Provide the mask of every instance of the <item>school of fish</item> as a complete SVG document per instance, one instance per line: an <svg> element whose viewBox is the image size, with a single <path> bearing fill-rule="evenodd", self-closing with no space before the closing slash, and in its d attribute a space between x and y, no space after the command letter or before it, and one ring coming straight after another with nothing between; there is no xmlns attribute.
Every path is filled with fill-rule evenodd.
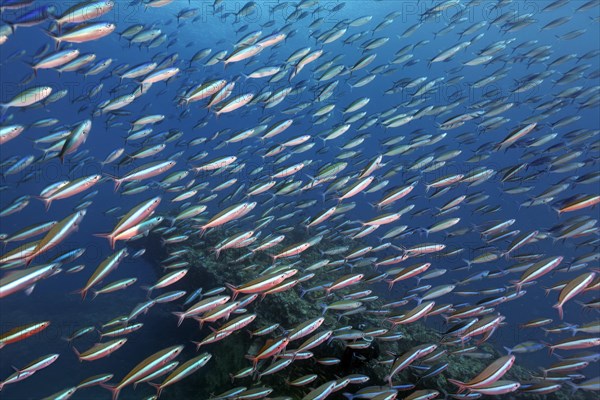
<svg viewBox="0 0 600 400"><path fill-rule="evenodd" d="M63 353L40 354L39 358L5 360L15 370L0 379L0 395L11 400L11 390L66 357L83 370L91 363L105 363L106 372L76 383L67 373L45 399L85 398L90 387L101 386L108 399L135 395L137 385L152 385L156 399L221 361L210 350L249 332L262 345L236 357L247 360L247 368L230 372L232 384L212 399L391 399L428 400L436 398L467 400L500 395L549 395L560 390L596 395L600 389L600 318L600 239L598 226L600 195L600 0L527 2L512 0L442 0L353 2L305 0L237 3L224 0L108 0L75 2L68 5L32 0L0 0L0 71L18 63L25 74L12 94L2 93L0 137L1 207L0 301L35 302L37 286L58 285L57 308L63 296L82 297L82 310L96 297L123 291L146 291L147 300L134 306L117 303L114 318L70 332ZM111 354L124 351L156 309L169 310L161 336L192 325L198 328L196 340L127 357L127 375L111 373ZM298 325L288 326L285 320L258 327L265 297L275 297L295 291L299 310L303 303L318 304L320 310ZM148 286L141 286L133 269L127 279L110 278L124 260L143 257L148 237L159 238L167 257L155 261L165 272ZM204 263L193 258L193 248L203 247L224 271L242 267L252 278L216 287L191 287L189 279ZM385 377L336 373L342 361L334 345L354 351L380 347L376 362L387 370ZM0 350L26 345L54 324L41 312L18 326L3 320ZM454 392L445 394L428 379L445 374L453 356L485 359L487 366L473 376L447 377ZM207 12L236 33L234 41L224 38L204 47L220 30L200 24L207 37L187 38L181 31L203 20ZM509 379L511 368L533 352L545 349L552 354L526 382ZM436 341L402 347L404 329L436 321L444 327ZM518 330L531 339L506 348L506 356L491 355L483 346L500 332ZM95 265L76 264L90 240L102 241L102 260ZM137 64L119 63L119 56L97 57L105 45L136 55ZM18 49L21 32L37 30L36 54ZM89 90L75 97L60 81L67 78L88 82ZM129 24L114 16L123 7L137 8L141 23ZM268 382L278 382L304 394L299 398L271 387ZM110 229L89 226L90 215L100 213ZM330 367L331 373L290 374L300 363L305 371ZM93 142L110 143L112 150L104 155L94 150ZM59 284L66 274L80 278L78 287ZM42 171L52 164L62 178L49 180ZM508 302L522 306L522 315L507 312ZM534 299L545 291L553 307ZM93 230L95 236L81 237L80 227ZM26 215L38 222L26 225L18 222ZM3 74L2 81L14 83L20 78ZM72 118L54 118L60 108ZM95 344L84 347L80 339L90 337ZM144 22L149 13L163 22ZM588 50L574 53L571 42ZM372 88L377 84L387 87L381 94ZM30 189L43 180L41 192Z"/></svg>

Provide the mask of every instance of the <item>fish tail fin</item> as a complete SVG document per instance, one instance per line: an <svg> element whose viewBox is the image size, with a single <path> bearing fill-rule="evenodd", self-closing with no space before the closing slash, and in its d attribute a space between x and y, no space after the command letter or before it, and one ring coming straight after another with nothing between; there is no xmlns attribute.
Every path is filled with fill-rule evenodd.
<svg viewBox="0 0 600 400"><path fill-rule="evenodd" d="M459 388L458 391L458 393L460 393L466 389L464 382L463 382L456 380L452 379L448 379L448 383L449 382L455 385Z"/></svg>
<svg viewBox="0 0 600 400"><path fill-rule="evenodd" d="M504 346L502 347L507 351L507 355L511 355L512 353L512 349L508 347Z"/></svg>
<svg viewBox="0 0 600 400"><path fill-rule="evenodd" d="M99 234L93 234L94 236L108 239L110 244L111 248L114 249L116 240L114 238L111 234L112 233L101 233Z"/></svg>
<svg viewBox="0 0 600 400"><path fill-rule="evenodd" d="M521 293L522 283L518 281L508 281L513 284L514 284L516 291L516 293Z"/></svg>
<svg viewBox="0 0 600 400"><path fill-rule="evenodd" d="M88 289L84 289L86 288L82 289L71 292L73 294L80 294L82 297L82 301L86 299L85 298L87 294Z"/></svg>
<svg viewBox="0 0 600 400"><path fill-rule="evenodd" d="M261 378L262 377L260 372L256 369L252 372L252 380L257 381L255 382L259 383Z"/></svg>
<svg viewBox="0 0 600 400"><path fill-rule="evenodd" d="M182 323L185 318L185 313L183 312L172 312L172 314L178 317L178 326L177 324L178 328Z"/></svg>
<svg viewBox="0 0 600 400"><path fill-rule="evenodd" d="M122 180L119 178L113 175L106 173L103 174L115 182L114 192L117 192L119 188L122 183Z"/></svg>
<svg viewBox="0 0 600 400"><path fill-rule="evenodd" d="M347 392L343 392L342 394L345 398L349 400L353 400L355 397L355 395L351 393Z"/></svg>
<svg viewBox="0 0 600 400"><path fill-rule="evenodd" d="M234 286L232 284L226 283L225 285L233 292L231 301L234 301L239 293L239 290Z"/></svg>
<svg viewBox="0 0 600 400"><path fill-rule="evenodd" d="M552 208L557 214L559 218L561 214L561 210L559 208L553 207Z"/></svg>
<svg viewBox="0 0 600 400"><path fill-rule="evenodd" d="M300 295L299 293L300 298L303 298L306 294L308 291L305 289L299 286L300 290Z"/></svg>
<svg viewBox="0 0 600 400"><path fill-rule="evenodd" d="M326 315L325 314L327 311L327 304L325 303L320 303L319 305L322 309L322 315Z"/></svg>
<svg viewBox="0 0 600 400"><path fill-rule="evenodd" d="M28 66L33 69L34 75L37 79L37 68L36 68L34 63L25 60L21 60L22 62Z"/></svg>
<svg viewBox="0 0 600 400"><path fill-rule="evenodd" d="M389 279L388 280L384 280L388 283L388 289L391 291L395 282L393 281L395 280Z"/></svg>
<svg viewBox="0 0 600 400"><path fill-rule="evenodd" d="M117 386L107 385L102 385L104 388L109 390L112 394L112 400L117 400L120 392L121 388Z"/></svg>
<svg viewBox="0 0 600 400"><path fill-rule="evenodd" d="M564 316L563 309L562 305L557 303L558 304L553 305L552 307L557 309L558 311L559 317L562 321Z"/></svg>
<svg viewBox="0 0 600 400"><path fill-rule="evenodd" d="M44 203L46 213L48 210L49 212L50 205L51 207L52 199L39 196L35 196L35 198L36 198Z"/></svg>
<svg viewBox="0 0 600 400"><path fill-rule="evenodd" d="M580 388L573 382L568 380L564 382L571 387L571 394L573 394Z"/></svg>
<svg viewBox="0 0 600 400"><path fill-rule="evenodd" d="M196 350L197 352L202 345L202 342L192 341L192 343L196 346Z"/></svg>
<svg viewBox="0 0 600 400"><path fill-rule="evenodd" d="M34 254L31 256L29 256L23 259L25 262L25 266L28 267L32 264L31 263L33 260L37 255L38 254Z"/></svg>
<svg viewBox="0 0 600 400"><path fill-rule="evenodd" d="M244 359L245 358L251 361L256 365L257 361L258 361L255 356L249 355L244 355Z"/></svg>
<svg viewBox="0 0 600 400"><path fill-rule="evenodd" d="M47 29L43 29L43 32L49 37L53 40L55 41L55 48L57 49L60 47L61 41L54 33ZM60 32L60 27L59 30Z"/></svg>
<svg viewBox="0 0 600 400"><path fill-rule="evenodd" d="M73 346L72 345L72 349L76 355L80 363L81 362L82 362L81 356L79 351Z"/></svg>
<svg viewBox="0 0 600 400"><path fill-rule="evenodd" d="M452 315L441 314L440 316L444 319L444 323L447 325L452 318Z"/></svg>
<svg viewBox="0 0 600 400"><path fill-rule="evenodd" d="M579 325L575 324L566 323L565 321L565 325L569 328L567 329L570 330L572 334L572 336L574 336L576 335L578 331Z"/></svg>
<svg viewBox="0 0 600 400"><path fill-rule="evenodd" d="M149 299L151 298L151 294L154 288L151 286L147 286L145 285L141 287L143 290L147 291L147 299Z"/></svg>
<svg viewBox="0 0 600 400"><path fill-rule="evenodd" d="M160 384L152 383L153 382L148 382L149 384L150 385L156 389L157 391L156 397L159 398L162 391L162 388Z"/></svg>

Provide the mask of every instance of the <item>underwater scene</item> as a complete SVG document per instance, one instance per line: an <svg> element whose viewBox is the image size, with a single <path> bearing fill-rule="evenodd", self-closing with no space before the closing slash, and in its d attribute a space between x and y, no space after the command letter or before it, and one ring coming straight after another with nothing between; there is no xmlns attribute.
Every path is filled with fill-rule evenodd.
<svg viewBox="0 0 600 400"><path fill-rule="evenodd" d="M600 383L600 0L100 0L0 0L0 400L256 399L349 400L599 399Z"/></svg>

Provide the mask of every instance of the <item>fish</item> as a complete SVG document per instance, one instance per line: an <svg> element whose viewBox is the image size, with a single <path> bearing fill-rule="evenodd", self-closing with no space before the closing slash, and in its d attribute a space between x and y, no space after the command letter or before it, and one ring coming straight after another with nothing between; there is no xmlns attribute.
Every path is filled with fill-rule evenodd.
<svg viewBox="0 0 600 400"><path fill-rule="evenodd" d="M80 361L92 361L109 356L112 353L117 350L124 345L127 341L127 339L116 339L115 340L103 343L99 343L95 345L91 348L85 351L80 353L73 346L73 349Z"/></svg>
<svg viewBox="0 0 600 400"><path fill-rule="evenodd" d="M558 266L562 262L563 258L562 256L558 256L545 259L533 265L526 270L523 274L520 279L513 282L517 288L517 292L519 292L523 284L529 282L542 276L546 274Z"/></svg>
<svg viewBox="0 0 600 400"><path fill-rule="evenodd" d="M46 329L50 325L50 321L45 321L43 322L33 323L16 327L0 335L0 349L10 344L23 340L40 332Z"/></svg>
<svg viewBox="0 0 600 400"><path fill-rule="evenodd" d="M487 387L495 383L505 375L510 369L514 363L515 359L515 355L509 355L498 359L492 363L487 367L478 375L476 377L465 383L455 380L448 380L459 387L459 393L467 389L473 391L478 391L478 389Z"/></svg>
<svg viewBox="0 0 600 400"><path fill-rule="evenodd" d="M85 216L87 212L85 209L76 212L64 218L51 228L42 239L38 242L31 252L23 257L23 261L28 265L34 258L56 246L72 233L77 230L79 225Z"/></svg>
<svg viewBox="0 0 600 400"><path fill-rule="evenodd" d="M14 96L11 100L6 103L0 103L0 110L4 115L10 107L16 107L21 108L30 106L42 101L51 95L53 91L53 88L49 86L37 86L25 90Z"/></svg>
<svg viewBox="0 0 600 400"><path fill-rule="evenodd" d="M120 178L113 176L108 177L115 182L115 186L114 190L117 191L123 182L128 182L137 180L150 178L164 173L169 170L175 166L176 162L171 160L162 161L152 162L145 164L131 171L122 177Z"/></svg>
<svg viewBox="0 0 600 400"><path fill-rule="evenodd" d="M23 290L33 290L37 282L50 276L58 272L61 264L59 263L50 263L28 268L18 271L14 271L6 276L3 276L0 280L0 299Z"/></svg>
<svg viewBox="0 0 600 400"><path fill-rule="evenodd" d="M111 391L113 400L117 400L120 392L123 388L143 378L169 362L179 355L183 351L183 346L179 345L180 346L172 346L159 351L149 356L140 362L116 385L105 385L106 388Z"/></svg>
<svg viewBox="0 0 600 400"><path fill-rule="evenodd" d="M116 28L115 24L108 22L101 22L89 23L85 22L75 26L66 32L55 35L48 32L48 36L56 42L56 47L58 48L62 42L77 43L83 43L100 39L112 33Z"/></svg>
<svg viewBox="0 0 600 400"><path fill-rule="evenodd" d="M594 280L596 276L596 272L590 272L581 275L575 278L568 283L560 292L558 302L552 307L558 309L559 317L562 321L564 315L563 308L564 304L569 300L574 297L581 292Z"/></svg>
<svg viewBox="0 0 600 400"><path fill-rule="evenodd" d="M169 375L165 379L160 385L156 384L151 385L157 389L157 397L159 396L164 388L177 382L181 380L190 375L207 364L212 357L212 355L208 353L204 353L187 361L178 367Z"/></svg>
<svg viewBox="0 0 600 400"><path fill-rule="evenodd" d="M239 293L248 294L258 293L263 292L276 286L286 279L295 275L299 271L296 269L292 269L282 272L276 272L260 277L236 287L230 284L225 284L233 292L232 301L236 298Z"/></svg>
<svg viewBox="0 0 600 400"><path fill-rule="evenodd" d="M124 248L114 253L103 261L99 265L93 274L83 288L78 291L81 295L84 300L88 291L95 285L100 282L122 262L124 258L128 256L129 254L126 248Z"/></svg>
<svg viewBox="0 0 600 400"><path fill-rule="evenodd" d="M440 0L409 10L378 2L328 4L314 0L286 1L267 5L251 1L233 3L215 0L205 9L168 0L134 0L125 9L115 0L78 1L66 6L28 0L2 0L0 69L4 78L0 123L1 224L0 291L8 325L0 341L22 355L26 345L41 358L11 362L18 367L0 383L9 396L65 399L86 394L93 385L109 389L115 400L123 389L145 383L156 389L151 398L193 390L198 398L360 398L428 400L441 396L467 400L488 396L596 391L598 384L590 369L597 360L598 256L598 107L597 0L584 1L572 8L566 0L552 0L535 11L517 12L509 0L476 1ZM39 349L53 347L51 332L75 321L66 338L79 360ZM97 362L108 369L75 385L63 379L77 368L86 374ZM40 308L60 310L46 317L26 319L16 311ZM208 329L186 338L188 318ZM541 353L526 361L522 355L544 348L560 360ZM115 357L129 365L122 376L115 367ZM34 373L54 379L25 384ZM521 340L511 341L505 333L517 327ZM91 291L95 299L70 307ZM318 374L303 369L308 362L317 366ZM474 370L466 380L458 370Z"/></svg>
<svg viewBox="0 0 600 400"><path fill-rule="evenodd" d="M67 183L68 184L63 185L55 191L48 195L44 196L40 196L40 200L42 200L46 208L46 211L48 211L53 200L62 199L70 197L80 193L90 188L96 184L100 181L102 177L96 173L96 175L86 176Z"/></svg>

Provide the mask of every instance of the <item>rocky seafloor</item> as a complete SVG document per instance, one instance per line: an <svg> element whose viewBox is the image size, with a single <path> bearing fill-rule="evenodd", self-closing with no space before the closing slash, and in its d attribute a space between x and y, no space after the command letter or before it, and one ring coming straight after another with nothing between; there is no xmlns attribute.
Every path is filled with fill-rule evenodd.
<svg viewBox="0 0 600 400"><path fill-rule="evenodd" d="M356 351L358 358L339 340L327 342L311 350L315 357L305 360L297 360L278 373L260 378L249 377L233 380L229 376L252 364L244 355L258 351L267 339L280 335L283 330L259 337L251 337L249 331L279 323L283 329L290 329L303 322L322 315L323 292L314 292L301 297L299 286L287 291L259 298L248 307L249 312L257 314L257 318L247 327L218 342L204 346L199 350L211 353L213 358L205 367L191 376L167 389L161 395L161 399L208 399L235 387L269 387L274 390L267 398L286 397L300 400L312 389L325 382L351 374L364 374L370 377L369 382L361 385L350 385L327 398L344 399L343 392L355 392L365 386L388 384L384 378L389 372L390 366L379 362L391 354L399 354L419 344L439 343L442 335L427 320L389 329L403 333L401 340L380 342L375 337L369 349ZM175 250L188 249L182 260L190 263L187 277L178 288L192 292L201 286L204 291L227 284L239 285L257 277L259 271L272 264L272 260L266 254L259 254L241 261L236 261L246 250L224 250L217 259L212 248L216 243L236 232L218 229L201 238L195 236L184 243L160 247L157 236L146 239L157 244L148 247L147 258L153 260L157 276L163 275L164 271L156 260L164 259L168 253ZM447 393L455 393L457 388L448 382L448 378L466 381L474 377L494 360L504 355L493 343L493 339L477 348L478 353L488 353L488 358L448 354L460 348L446 347L450 352L435 362L449 362L448 367L442 374L419 381L418 372L409 367L395 376L394 385L416 383L416 389L434 389L440 391L439 399ZM341 317L332 310L324 314L326 319L319 331L347 326L363 329L378 327L391 328L382 318L365 312ZM506 396L535 399L576 400L598 399L594 392L574 391L564 384L562 390L543 396L516 392ZM403 291L399 283L393 292L389 292L385 283L378 283L369 287L380 298L368 304L368 310L379 310L384 303L400 299L390 297ZM519 364L519 358L504 378L524 383L541 374L539 370L530 370ZM199 341L211 333L210 326L221 326L223 322L207 324L200 330L195 321L187 320L180 329L192 329L192 340ZM345 272L320 270L318 276L304 283L308 288L349 272L348 266ZM323 259L323 255L314 247L302 253L302 267ZM319 378L311 384L303 387L291 387L288 382L306 374L318 374ZM343 360L340 364L329 366L321 365L314 360L322 357L335 357ZM306 239L305 231L286 233L290 241ZM162 310L166 314L181 310L181 306L175 304ZM337 292L329 299L358 289L354 286ZM272 358L258 363L258 369L262 370L271 363ZM317 247L326 248L340 243L328 243L325 238ZM366 275L373 272L373 267L361 267ZM411 391L398 394L398 398L407 397ZM356 247L358 243L354 239L351 246ZM281 261L291 263L298 259ZM165 314L165 318L176 318Z"/></svg>

